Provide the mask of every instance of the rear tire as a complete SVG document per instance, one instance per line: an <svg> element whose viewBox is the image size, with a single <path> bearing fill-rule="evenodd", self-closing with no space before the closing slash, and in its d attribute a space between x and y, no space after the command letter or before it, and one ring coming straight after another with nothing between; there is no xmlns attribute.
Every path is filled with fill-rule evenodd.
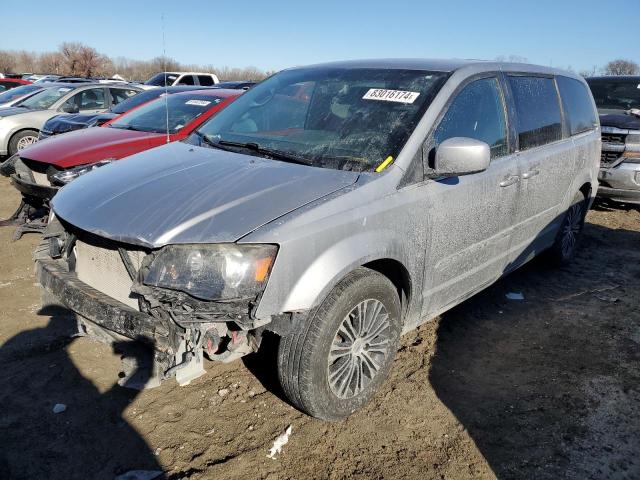
<svg viewBox="0 0 640 480"><path fill-rule="evenodd" d="M13 155L24 148L38 141L39 132L36 130L23 130L13 135L9 142L8 148L9 152L9 157Z"/></svg>
<svg viewBox="0 0 640 480"><path fill-rule="evenodd" d="M281 338L278 354L278 374L284 392L296 407L312 416L325 420L336 421L348 416L368 403L389 373L397 350L402 328L400 302L396 288L388 278L370 269L359 268L345 277L329 294L319 307L313 310L295 331Z"/></svg>
<svg viewBox="0 0 640 480"><path fill-rule="evenodd" d="M549 257L552 262L559 266L568 264L574 257L580 242L581 237L587 210L587 200L582 192L578 192L574 197L569 207L566 212L554 243L549 251Z"/></svg>

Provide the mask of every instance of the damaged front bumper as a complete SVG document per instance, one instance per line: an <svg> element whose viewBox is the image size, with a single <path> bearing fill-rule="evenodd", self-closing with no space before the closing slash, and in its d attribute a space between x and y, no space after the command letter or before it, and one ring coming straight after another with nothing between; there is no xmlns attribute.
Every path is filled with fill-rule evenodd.
<svg viewBox="0 0 640 480"><path fill-rule="evenodd" d="M605 167L601 168L598 177L600 185L597 194L598 197L626 203L640 204L640 158L635 162L623 162L613 167Z"/></svg>
<svg viewBox="0 0 640 480"><path fill-rule="evenodd" d="M11 183L23 196L30 197L34 197L43 200L50 201L57 193L59 189L58 187L42 185L23 178L18 173L11 175L10 179Z"/></svg>
<svg viewBox="0 0 640 480"><path fill-rule="evenodd" d="M18 240L24 233L42 233L45 229L50 208L50 201L57 193L59 188L50 184L46 174L33 171L16 155L5 162L0 169L1 175L9 177L11 183L20 193L22 198L20 204L14 213L9 219L0 221L0 225L5 226L13 225L18 227L14 234L14 240ZM36 182L36 176L40 180Z"/></svg>
<svg viewBox="0 0 640 480"><path fill-rule="evenodd" d="M153 353L153 361L146 376L145 388L159 385L162 380L174 377L181 386L204 374L204 356L216 361L227 363L258 350L264 330L280 333L293 327L297 315L283 314L260 321L252 317L255 300L219 302L198 300L184 293L145 285L141 281L145 274L145 270L154 257L154 252L136 250L132 246L100 238L72 228L69 232L56 217L48 226L43 239L34 256L37 279L44 289L78 316L78 333L113 344L130 340L148 345ZM129 376L125 367L125 378L118 383L128 387ZM124 291L129 292L125 299Z"/></svg>
<svg viewBox="0 0 640 480"><path fill-rule="evenodd" d="M178 333L177 328L173 331L159 324L156 318L132 308L94 289L88 285L78 280L75 274L64 270L63 262L54 260L37 259L36 264L36 273L37 279L44 289L63 302L69 309L101 327L130 339L141 341L164 353L175 354Z"/></svg>

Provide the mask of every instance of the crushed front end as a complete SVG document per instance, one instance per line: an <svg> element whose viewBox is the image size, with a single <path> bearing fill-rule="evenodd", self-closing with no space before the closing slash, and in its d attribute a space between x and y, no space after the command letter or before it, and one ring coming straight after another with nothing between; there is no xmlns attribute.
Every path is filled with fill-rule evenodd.
<svg viewBox="0 0 640 480"><path fill-rule="evenodd" d="M50 165L23 158L16 154L5 162L0 169L1 174L10 178L12 185L20 192L22 197L21 202L14 214L8 219L3 221L2 225L14 225L18 227L14 235L14 239L19 239L24 233L42 233L46 227L47 219L50 209L50 202L59 190L59 186L52 184L51 177L60 171Z"/></svg>
<svg viewBox="0 0 640 480"><path fill-rule="evenodd" d="M251 317L262 291L254 284L266 282L277 248L273 246L238 249L231 244L221 244L215 247L199 246L188 255L186 246L170 246L154 250L106 239L78 229L54 217L49 224L35 255L37 277L43 288L78 316L79 334L98 338L126 339L142 342L153 349L153 362L145 387L157 386L164 379L173 377L183 386L204 373L204 356L224 362L232 361L258 349L265 324ZM212 268L223 253L243 251L252 264L223 260L223 270ZM124 377L119 383L126 386L129 378ZM241 279L236 286L228 279ZM250 281L241 281L247 273Z"/></svg>
<svg viewBox="0 0 640 480"><path fill-rule="evenodd" d="M637 119L638 129L621 128L606 125L606 120L602 118L602 147L601 164L599 174L599 181L600 185L597 193L598 197L626 203L640 204L640 119Z"/></svg>

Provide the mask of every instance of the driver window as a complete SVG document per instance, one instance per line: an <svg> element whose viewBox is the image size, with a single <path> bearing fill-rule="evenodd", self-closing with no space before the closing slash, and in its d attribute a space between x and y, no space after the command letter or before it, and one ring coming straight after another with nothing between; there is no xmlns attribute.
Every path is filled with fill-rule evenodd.
<svg viewBox="0 0 640 480"><path fill-rule="evenodd" d="M100 88L90 89L82 91L67 101L67 103L76 105L80 111L87 110L93 110L106 109L106 105L104 89Z"/></svg>
<svg viewBox="0 0 640 480"><path fill-rule="evenodd" d="M497 78L484 78L473 82L463 88L450 105L435 132L433 138L435 148L445 140L455 137L467 137L486 142L490 147L492 159L508 154L507 134L504 108Z"/></svg>

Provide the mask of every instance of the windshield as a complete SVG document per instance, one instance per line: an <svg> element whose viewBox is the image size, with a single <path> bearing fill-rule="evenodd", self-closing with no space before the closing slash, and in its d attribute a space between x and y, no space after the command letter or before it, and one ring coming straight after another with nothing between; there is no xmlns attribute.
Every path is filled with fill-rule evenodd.
<svg viewBox="0 0 640 480"><path fill-rule="evenodd" d="M169 73L163 72L164 73L159 73L155 75L145 82L146 85L159 86L165 86L165 84L169 86L173 84L178 77L178 74L173 73Z"/></svg>
<svg viewBox="0 0 640 480"><path fill-rule="evenodd" d="M176 94L156 99L124 115L109 125L109 127L149 132L162 133L168 132L172 134L178 132L186 125L222 101L222 97L194 94Z"/></svg>
<svg viewBox="0 0 640 480"><path fill-rule="evenodd" d="M599 109L611 109L628 110L632 108L640 108L640 80L617 80L613 79L609 80L602 80L587 80L596 104Z"/></svg>
<svg viewBox="0 0 640 480"><path fill-rule="evenodd" d="M36 91L42 89L42 87L37 85L26 85L17 87L7 91L0 93L0 104L10 102L25 95Z"/></svg>
<svg viewBox="0 0 640 480"><path fill-rule="evenodd" d="M162 95L163 95L163 91L160 89L151 89L137 94L125 100L114 106L111 110L111 112L117 114L121 114L150 101L157 98Z"/></svg>
<svg viewBox="0 0 640 480"><path fill-rule="evenodd" d="M253 87L200 128L198 133L206 139L204 143L228 147L230 143L247 145L254 149L245 153L260 155L260 150L268 150L291 155L313 166L360 171L373 170L390 156L395 157L404 145L424 112L446 78L446 74L413 70L381 69L310 68L284 71Z"/></svg>
<svg viewBox="0 0 640 480"><path fill-rule="evenodd" d="M47 88L40 92L18 103L17 106L33 109L49 109L53 104L73 90L71 87L54 87L52 88Z"/></svg>

